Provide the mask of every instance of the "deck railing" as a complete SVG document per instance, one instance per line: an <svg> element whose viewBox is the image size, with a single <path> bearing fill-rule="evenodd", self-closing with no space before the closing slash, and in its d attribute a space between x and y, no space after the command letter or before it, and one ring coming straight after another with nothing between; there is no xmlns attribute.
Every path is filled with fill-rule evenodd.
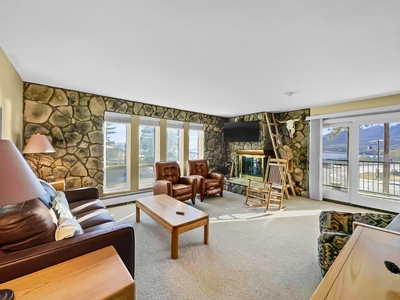
<svg viewBox="0 0 400 300"><path fill-rule="evenodd" d="M375 194L378 196L388 197L400 200L400 162L363 161L359 161L359 189L360 193L369 194ZM348 170L349 160L332 159L325 159L323 162L323 186L337 189L348 190Z"/></svg>

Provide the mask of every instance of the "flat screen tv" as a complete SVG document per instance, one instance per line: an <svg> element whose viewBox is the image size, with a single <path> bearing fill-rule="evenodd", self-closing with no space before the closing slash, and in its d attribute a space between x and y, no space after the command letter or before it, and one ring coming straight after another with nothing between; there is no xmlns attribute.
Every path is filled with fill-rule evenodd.
<svg viewBox="0 0 400 300"><path fill-rule="evenodd" d="M225 123L223 128L224 136L224 142L252 142L259 141L259 135L260 125L259 121L251 121L247 122L244 121L240 122L231 122Z"/></svg>

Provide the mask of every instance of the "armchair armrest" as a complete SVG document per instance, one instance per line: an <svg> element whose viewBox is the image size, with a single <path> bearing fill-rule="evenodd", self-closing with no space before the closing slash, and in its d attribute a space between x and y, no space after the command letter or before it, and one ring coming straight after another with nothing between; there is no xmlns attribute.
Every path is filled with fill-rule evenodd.
<svg viewBox="0 0 400 300"><path fill-rule="evenodd" d="M179 182L183 183L184 184L188 184L193 185L194 179L188 176L182 176L179 178Z"/></svg>
<svg viewBox="0 0 400 300"><path fill-rule="evenodd" d="M155 180L154 184L153 185L153 191L154 195L162 194L166 194L170 196L172 195L172 184L170 181L164 180Z"/></svg>
<svg viewBox="0 0 400 300"><path fill-rule="evenodd" d="M130 274L134 277L134 252L135 248L134 239L134 230L132 226L128 224L117 224L106 228L67 239L44 244L23 250L6 254L0 256L0 283L5 282L62 262L111 245L115 248Z"/></svg>
<svg viewBox="0 0 400 300"><path fill-rule="evenodd" d="M220 180L220 181L224 179L224 174L215 172L212 172L208 174L208 177L214 179Z"/></svg>
<svg viewBox="0 0 400 300"><path fill-rule="evenodd" d="M340 233L334 232L322 232L318 239L318 263L322 272L323 277L334 262L336 258L341 250L345 245L350 238L351 234Z"/></svg>
<svg viewBox="0 0 400 300"><path fill-rule="evenodd" d="M354 231L352 227L353 225L354 214L349 212L329 211L322 211L319 217L320 232L333 231L331 232L350 234Z"/></svg>
<svg viewBox="0 0 400 300"><path fill-rule="evenodd" d="M99 192L97 187L85 187L81 188L68 190L64 190L65 195L69 203L70 203L83 200L94 199L99 199Z"/></svg>

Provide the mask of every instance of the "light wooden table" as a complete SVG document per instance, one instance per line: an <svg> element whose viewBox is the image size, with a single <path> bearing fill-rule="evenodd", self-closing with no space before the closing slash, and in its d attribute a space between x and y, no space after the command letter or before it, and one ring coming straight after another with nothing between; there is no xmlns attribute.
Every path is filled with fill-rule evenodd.
<svg viewBox="0 0 400 300"><path fill-rule="evenodd" d="M400 233L358 223L358 225L350 238L321 282L311 299L374 299L400 299L400 275L389 272L385 266L384 261L391 261L400 267Z"/></svg>
<svg viewBox="0 0 400 300"><path fill-rule="evenodd" d="M50 267L7 282L0 285L0 289L10 289L14 291L16 300L33 299L31 300L42 299L113 299L135 300L135 285L133 279L115 250L112 246L110 246Z"/></svg>
<svg viewBox="0 0 400 300"><path fill-rule="evenodd" d="M209 216L205 213L165 194L150 196L136 200L136 222L140 222L140 210L142 210L158 223L165 228L171 233L171 258L176 259L179 257L178 251L179 243L178 239L180 234L199 227L204 226L204 244L208 244L209 226ZM176 214L176 211L183 211L184 215Z"/></svg>

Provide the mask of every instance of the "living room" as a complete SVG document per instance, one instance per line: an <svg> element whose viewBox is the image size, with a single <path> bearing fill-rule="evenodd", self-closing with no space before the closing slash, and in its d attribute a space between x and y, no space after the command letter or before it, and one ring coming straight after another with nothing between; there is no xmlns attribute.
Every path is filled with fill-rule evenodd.
<svg viewBox="0 0 400 300"><path fill-rule="evenodd" d="M37 177L46 179L52 176L63 179L66 190L94 186L99 190L99 198L106 204L119 199L124 199L120 205L109 205L108 209L118 223L130 221L136 232L136 264L135 279L138 299L158 299L164 292L167 299L187 299L192 298L265 299L264 287L256 287L251 278L267 277L269 282L288 281L284 291L272 291L278 287L273 284L267 289L271 299L306 299L311 296L322 279L319 273L317 253L318 215L323 210L334 210L354 212L369 212L374 209L382 212L399 213L400 207L391 197L398 197L398 189L377 204L375 196L370 199L360 198L342 187L327 186L322 183L323 173L322 160L313 161L322 151L318 145L321 140L323 127L341 123L336 121L362 118L374 118L371 123L380 124L388 122L395 125L399 122L400 96L398 87L390 86L378 93L370 92L367 88L363 94L348 96L337 101L319 102L320 105L302 106L295 90L292 95L284 95L281 102L291 102L292 109L269 109L268 105L263 109L252 108L244 101L231 106L244 106L243 113L226 115L213 108L214 113L204 113L199 100L188 101L180 106L169 103L165 105L155 103L143 96L122 98L108 93L99 94L82 86L72 86L66 83L50 84L50 80L28 80L17 71L20 67L16 58L5 43L0 50L0 139L11 140L21 152L28 140L35 133L47 135L56 151L53 155L47 153ZM296 194L285 200L287 210L264 219L263 210L251 209L243 205L246 188L238 185L225 192L223 197L210 196L201 201L197 196L195 207L205 211L210 215L210 245L202 245L202 232L197 230L181 237L180 256L178 260L168 259L168 235L143 214L141 223L134 223L134 199L152 194L152 185L143 187L139 181L139 169L131 167L129 189L121 192L105 189L104 155L106 144L104 123L108 113L127 115L132 129L140 126L140 118L147 117L160 120L160 130L167 130L169 121L178 121L183 123L184 130L190 130L190 126L201 125L202 137L202 156L214 171L223 171L227 177L238 172L237 152L243 150L272 150L271 140L266 123L267 115L273 113L277 120L284 122L294 120L295 132L292 138L285 124L281 122L278 127L284 143L293 153L293 177ZM256 142L224 143L224 123L255 120L261 124L260 132L261 138ZM294 245L300 248L303 242L309 245L298 251L298 257L292 255L274 264L272 257L277 256ZM244 230L250 237L239 242L251 248L233 246L235 233ZM384 150L383 136L372 140L370 148L381 147L381 157L383 166ZM294 275L281 275L280 267L286 269L285 274L293 267L293 274L311 273L310 277L299 278L297 284ZM139 149L132 148L130 166L139 166ZM276 235L283 230L292 231L292 235L285 235L285 243ZM271 230L261 239L257 228L267 227ZM241 283L225 273L242 273ZM181 288L177 282L193 285L193 290ZM268 271L256 266L260 261L271 267ZM259 253L254 253L254 260L244 252L264 249ZM240 263L241 252L243 256L243 264L252 266L254 273ZM300 238L293 245L287 242L296 235ZM157 281L161 286L154 288L154 293L147 291ZM227 268L224 273L212 269L213 263L219 269ZM262 247L273 239L275 247ZM35 161L26 156L27 161L34 168ZM167 155L165 150L158 160L166 160ZM351 142L348 147L359 148L356 143ZM273 255L265 262L261 256ZM331 198L337 202L317 201ZM182 173L186 173L186 165L181 165ZM182 160L189 159L188 149ZM364 119L356 124L369 124ZM389 73L390 81L397 73ZM308 285L303 289L296 285ZM296 222L303 223L296 228ZM234 292L235 284L239 290ZM223 212L230 209L230 213Z"/></svg>

